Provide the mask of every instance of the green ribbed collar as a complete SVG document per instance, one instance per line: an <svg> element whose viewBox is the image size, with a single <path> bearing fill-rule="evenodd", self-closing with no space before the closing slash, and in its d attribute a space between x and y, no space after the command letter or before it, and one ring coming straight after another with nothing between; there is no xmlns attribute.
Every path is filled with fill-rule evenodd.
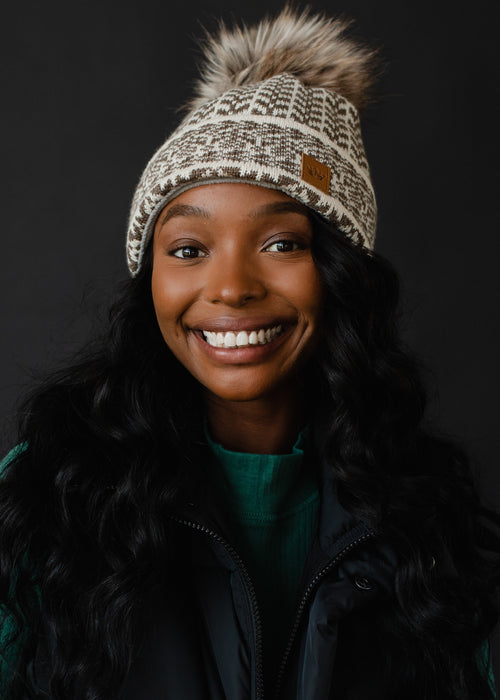
<svg viewBox="0 0 500 700"><path fill-rule="evenodd" d="M300 433L290 454L271 455L234 452L226 449L212 440L205 425L205 436L215 458L210 465L214 481L220 489L229 511L240 520L251 521L273 521L289 516L310 504L318 495L316 479L304 460L304 449L308 432L307 428Z"/></svg>

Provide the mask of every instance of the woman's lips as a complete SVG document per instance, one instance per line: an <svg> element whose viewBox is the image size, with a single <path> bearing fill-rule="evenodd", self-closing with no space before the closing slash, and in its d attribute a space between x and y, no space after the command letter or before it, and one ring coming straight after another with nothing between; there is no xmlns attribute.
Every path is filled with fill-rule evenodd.
<svg viewBox="0 0 500 700"><path fill-rule="evenodd" d="M194 331L199 331L222 332L222 333L233 332L236 334L241 331L245 331L248 333L254 330L258 332L261 329L267 330L280 325L286 327L296 324L296 320L279 316L263 315L250 317L217 317L202 319L188 324L190 329Z"/></svg>
<svg viewBox="0 0 500 700"><path fill-rule="evenodd" d="M233 324L232 329L225 331L217 331L197 330L192 332L204 353L212 359L231 364L247 364L261 361L278 349L290 334L292 330L292 326L285 327L281 324L266 326L245 330L237 330ZM220 344L222 336L224 344Z"/></svg>

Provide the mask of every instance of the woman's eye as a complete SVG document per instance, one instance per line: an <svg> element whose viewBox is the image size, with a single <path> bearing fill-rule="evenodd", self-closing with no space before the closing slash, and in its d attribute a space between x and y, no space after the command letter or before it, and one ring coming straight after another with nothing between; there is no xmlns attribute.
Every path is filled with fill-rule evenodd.
<svg viewBox="0 0 500 700"><path fill-rule="evenodd" d="M269 252L292 252L300 248L299 244L293 241L289 240L281 240L275 242L268 246L265 250Z"/></svg>
<svg viewBox="0 0 500 700"><path fill-rule="evenodd" d="M198 248L194 246L184 246L172 251L170 254L175 257L183 259L195 259L200 257L204 257L207 255Z"/></svg>

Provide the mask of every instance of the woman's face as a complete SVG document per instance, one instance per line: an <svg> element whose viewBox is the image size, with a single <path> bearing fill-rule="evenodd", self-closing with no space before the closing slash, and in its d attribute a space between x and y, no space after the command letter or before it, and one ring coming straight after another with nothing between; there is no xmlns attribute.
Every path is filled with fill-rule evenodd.
<svg viewBox="0 0 500 700"><path fill-rule="evenodd" d="M161 333L174 355L205 388L221 399L241 401L271 396L291 382L317 344L321 329L322 285L311 254L312 226L305 207L281 192L247 184L219 183L195 187L181 194L166 206L159 217L154 230L153 251L152 296Z"/></svg>

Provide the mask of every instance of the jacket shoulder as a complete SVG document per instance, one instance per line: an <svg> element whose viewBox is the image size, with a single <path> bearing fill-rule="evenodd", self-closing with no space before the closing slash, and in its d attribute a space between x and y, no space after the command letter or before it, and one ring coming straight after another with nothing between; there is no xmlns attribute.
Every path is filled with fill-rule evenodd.
<svg viewBox="0 0 500 700"><path fill-rule="evenodd" d="M10 695L9 690L10 682L14 675L19 662L26 639L26 631L22 630L20 635L17 635L17 623L14 617L0 601L0 698L7 700ZM7 470L15 461L27 448L26 443L19 443L12 448L0 462L0 480Z"/></svg>
<svg viewBox="0 0 500 700"><path fill-rule="evenodd" d="M7 469L17 458L17 457L27 450L27 443L19 443L12 448L4 457L0 462L0 478L4 474Z"/></svg>

